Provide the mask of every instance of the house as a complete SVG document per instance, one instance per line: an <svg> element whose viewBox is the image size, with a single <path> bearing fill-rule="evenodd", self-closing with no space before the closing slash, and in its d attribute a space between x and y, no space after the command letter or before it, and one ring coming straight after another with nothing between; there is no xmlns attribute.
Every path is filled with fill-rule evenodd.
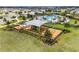
<svg viewBox="0 0 79 59"><path fill-rule="evenodd" d="M78 8L74 10L73 10L70 12L71 14L75 12L75 14L79 14L79 8Z"/></svg>
<svg viewBox="0 0 79 59"><path fill-rule="evenodd" d="M14 18L10 16L3 16L3 18L4 18L8 21L16 20L16 17Z"/></svg>
<svg viewBox="0 0 79 59"><path fill-rule="evenodd" d="M33 15L35 15L35 13L36 12L32 11L28 14Z"/></svg>

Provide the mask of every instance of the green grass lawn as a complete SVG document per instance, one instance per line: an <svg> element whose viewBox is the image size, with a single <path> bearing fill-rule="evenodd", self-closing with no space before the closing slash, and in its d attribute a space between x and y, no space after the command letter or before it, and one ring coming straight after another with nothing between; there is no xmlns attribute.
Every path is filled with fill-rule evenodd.
<svg viewBox="0 0 79 59"><path fill-rule="evenodd" d="M45 25L45 26L53 28L64 29L68 30L73 31L73 28L71 27L65 27L65 25L63 24L56 24L50 23L52 24L48 23L46 24ZM75 22L75 19L71 19L68 24L70 25L76 25L76 24L74 24ZM77 25L78 25L79 25L79 21L76 20L77 21Z"/></svg>
<svg viewBox="0 0 79 59"><path fill-rule="evenodd" d="M46 24L44 25L51 28L55 28L63 30L63 29L71 31L73 31L73 28L71 27L66 27L62 24L55 24L51 23L53 24Z"/></svg>
<svg viewBox="0 0 79 59"><path fill-rule="evenodd" d="M41 40L36 37L34 37L30 35L23 33L21 33L13 31L6 31L0 30L0 51L14 51L12 52L17 51L28 51L26 52L33 51L45 51L43 52L48 51L48 52L51 51L79 51L79 45L78 47L79 43L79 28L75 29L74 27L73 32L68 33L64 34L61 35L58 39L58 43L53 44L55 45L50 46L46 44L44 44Z"/></svg>
<svg viewBox="0 0 79 59"><path fill-rule="evenodd" d="M71 33L63 34L57 39L61 39L60 40L59 42L60 46L62 46L64 51L79 51L79 45L78 47L79 43L79 28L75 29L73 29L73 31Z"/></svg>
<svg viewBox="0 0 79 59"><path fill-rule="evenodd" d="M69 23L70 24L74 24L75 21L75 19L71 19ZM79 21L76 20L77 22L78 25L79 23Z"/></svg>
<svg viewBox="0 0 79 59"><path fill-rule="evenodd" d="M1 31L0 29L0 51L52 51L52 47L47 46L49 45L44 45L42 41L41 41L37 38L27 34L17 32L11 31Z"/></svg>

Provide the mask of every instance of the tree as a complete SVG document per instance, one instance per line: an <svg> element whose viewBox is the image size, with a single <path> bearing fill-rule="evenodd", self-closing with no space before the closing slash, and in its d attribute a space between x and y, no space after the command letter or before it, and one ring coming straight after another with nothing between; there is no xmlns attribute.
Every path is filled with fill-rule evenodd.
<svg viewBox="0 0 79 59"><path fill-rule="evenodd" d="M26 17L24 16L19 16L18 19L21 20L26 20Z"/></svg>
<svg viewBox="0 0 79 59"><path fill-rule="evenodd" d="M62 10L61 13L61 15L66 16L67 12L66 10Z"/></svg>
<svg viewBox="0 0 79 59"><path fill-rule="evenodd" d="M42 15L45 15L45 12L43 11Z"/></svg>
<svg viewBox="0 0 79 59"><path fill-rule="evenodd" d="M12 16L11 18L16 18L16 16Z"/></svg>
<svg viewBox="0 0 79 59"><path fill-rule="evenodd" d="M8 25L10 24L10 20L9 22L5 17L3 20L5 23L6 21L7 26Z"/></svg>
<svg viewBox="0 0 79 59"><path fill-rule="evenodd" d="M77 20L75 20L74 24L77 24Z"/></svg>
<svg viewBox="0 0 79 59"><path fill-rule="evenodd" d="M52 12L52 10L50 9L48 9L48 12Z"/></svg>
<svg viewBox="0 0 79 59"><path fill-rule="evenodd" d="M22 13L20 10L18 13L21 17Z"/></svg>
<svg viewBox="0 0 79 59"><path fill-rule="evenodd" d="M72 17L75 17L76 13L76 11L73 11L71 14Z"/></svg>
<svg viewBox="0 0 79 59"><path fill-rule="evenodd" d="M51 9L47 9L44 11L48 12L52 12L52 10Z"/></svg>
<svg viewBox="0 0 79 59"><path fill-rule="evenodd" d="M26 13L26 11L23 12Z"/></svg>
<svg viewBox="0 0 79 59"><path fill-rule="evenodd" d="M5 14L8 14L8 12L5 12Z"/></svg>
<svg viewBox="0 0 79 59"><path fill-rule="evenodd" d="M67 14L70 14L71 10L70 9L66 9Z"/></svg>
<svg viewBox="0 0 79 59"><path fill-rule="evenodd" d="M52 41L52 36L49 30L47 29L45 33L45 37L44 42L50 44L52 43L51 39Z"/></svg>
<svg viewBox="0 0 79 59"><path fill-rule="evenodd" d="M34 16L29 14L27 14L27 18L29 18L33 19Z"/></svg>
<svg viewBox="0 0 79 59"><path fill-rule="evenodd" d="M2 20L5 22L7 22L7 19L5 18Z"/></svg>
<svg viewBox="0 0 79 59"><path fill-rule="evenodd" d="M8 21L5 23L8 25L11 23Z"/></svg>
<svg viewBox="0 0 79 59"><path fill-rule="evenodd" d="M72 15L74 17L76 13L75 10Z"/></svg>
<svg viewBox="0 0 79 59"><path fill-rule="evenodd" d="M61 21L61 17L59 15L58 17L58 21L60 22Z"/></svg>
<svg viewBox="0 0 79 59"><path fill-rule="evenodd" d="M16 14L19 12L15 11L15 15Z"/></svg>

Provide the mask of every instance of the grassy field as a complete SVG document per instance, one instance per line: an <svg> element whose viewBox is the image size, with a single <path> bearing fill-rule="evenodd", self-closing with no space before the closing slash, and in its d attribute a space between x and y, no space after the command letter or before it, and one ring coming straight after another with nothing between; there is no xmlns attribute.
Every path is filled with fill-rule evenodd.
<svg viewBox="0 0 79 59"><path fill-rule="evenodd" d="M50 51L54 52L67 51L79 51L79 45L78 47L79 43L79 28L69 28L71 27L67 28L68 29L73 30L69 33L64 34L64 32L58 39L57 38L58 42L51 46L48 45L44 43L38 38L31 35L26 34L28 33L23 33L12 31L6 31L0 30L0 51L3 52L7 51L16 52L16 51L19 52L17 51L24 52L26 51L27 52L31 51L29 52L38 52L36 51L41 52L52 52ZM47 25L51 27L62 28L60 29L65 28L62 24L53 24L51 25L49 24ZM71 24L74 24L74 20L71 20Z"/></svg>
<svg viewBox="0 0 79 59"><path fill-rule="evenodd" d="M31 36L27 34L17 32L11 31L0 31L0 51L47 51L47 48L49 52L52 48L48 46L48 48L44 45L42 41L41 41L35 37Z"/></svg>
<svg viewBox="0 0 79 59"><path fill-rule="evenodd" d="M75 28L77 29L73 28L73 31L69 33L63 34L58 38L58 43L53 44L55 45L50 46L46 44L44 44L41 40L36 37L34 37L30 35L23 33L21 33L13 31L4 31L0 30L0 51L10 51L15 52L13 51L17 52L15 51L22 51L20 52L24 51L28 51L26 52L32 51L34 52L39 51L43 52L42 51L44 52L47 51L49 52L54 51L58 52L56 51L79 51L79 45L78 47L79 43L79 28Z"/></svg>

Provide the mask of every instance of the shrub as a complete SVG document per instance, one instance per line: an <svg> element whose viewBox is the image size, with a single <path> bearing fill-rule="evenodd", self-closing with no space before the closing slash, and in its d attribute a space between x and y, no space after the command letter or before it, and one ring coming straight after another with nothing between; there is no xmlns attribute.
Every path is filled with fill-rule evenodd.
<svg viewBox="0 0 79 59"><path fill-rule="evenodd" d="M24 34L28 33L26 34L31 35L35 37L39 38L39 34L37 34L34 32L27 30L22 30L24 29L18 31L21 33L26 33Z"/></svg>
<svg viewBox="0 0 79 59"><path fill-rule="evenodd" d="M66 27L70 27L70 24L69 23L65 23L64 26Z"/></svg>
<svg viewBox="0 0 79 59"><path fill-rule="evenodd" d="M77 24L77 20L75 20L74 24Z"/></svg>
<svg viewBox="0 0 79 59"><path fill-rule="evenodd" d="M9 25L10 23L10 21L7 21L6 24Z"/></svg>
<svg viewBox="0 0 79 59"><path fill-rule="evenodd" d="M10 21L10 23L14 23L18 21L17 20L14 20Z"/></svg>
<svg viewBox="0 0 79 59"><path fill-rule="evenodd" d="M70 33L71 31L67 29L63 29L63 33Z"/></svg>
<svg viewBox="0 0 79 59"><path fill-rule="evenodd" d="M15 29L12 25L8 25L7 27L3 28L3 30L12 31L16 30Z"/></svg>

